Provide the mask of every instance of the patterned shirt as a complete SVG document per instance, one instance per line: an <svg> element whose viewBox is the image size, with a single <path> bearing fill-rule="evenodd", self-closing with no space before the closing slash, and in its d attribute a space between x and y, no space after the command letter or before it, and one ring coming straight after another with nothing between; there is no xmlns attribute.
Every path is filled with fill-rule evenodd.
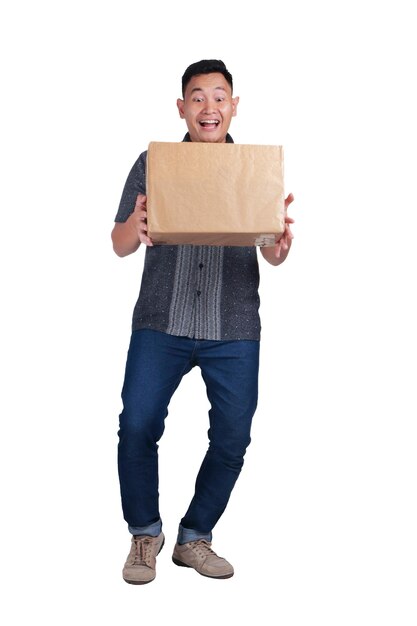
<svg viewBox="0 0 417 626"><path fill-rule="evenodd" d="M139 296L133 314L132 330L151 329L162 331L169 334L199 339L220 340L260 340L259 299L259 272L256 247L175 245L156 245L147 248ZM139 157L133 166L126 181L115 222L125 222L133 211L138 193L146 196L146 150ZM188 132L183 141L191 141ZM228 134L225 141L234 143Z"/></svg>

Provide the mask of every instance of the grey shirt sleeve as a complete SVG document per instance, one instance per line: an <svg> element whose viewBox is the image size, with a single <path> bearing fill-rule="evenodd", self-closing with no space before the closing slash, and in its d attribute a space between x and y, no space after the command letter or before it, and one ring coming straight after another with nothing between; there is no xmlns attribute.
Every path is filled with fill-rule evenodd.
<svg viewBox="0 0 417 626"><path fill-rule="evenodd" d="M142 153L134 164L128 176L125 184L120 202L118 211L115 218L115 222L125 222L134 210L138 193L139 194L146 195L146 165L147 151Z"/></svg>

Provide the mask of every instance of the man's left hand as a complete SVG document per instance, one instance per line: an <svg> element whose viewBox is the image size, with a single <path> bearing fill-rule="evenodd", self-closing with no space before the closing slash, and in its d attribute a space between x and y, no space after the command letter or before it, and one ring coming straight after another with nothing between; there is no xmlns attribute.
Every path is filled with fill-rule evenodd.
<svg viewBox="0 0 417 626"><path fill-rule="evenodd" d="M291 246L292 240L294 236L289 225L294 223L294 219L287 215L287 210L289 206L293 201L294 197L292 193L290 193L285 200L285 228L284 232L276 242L274 249L275 258L284 260L288 253Z"/></svg>

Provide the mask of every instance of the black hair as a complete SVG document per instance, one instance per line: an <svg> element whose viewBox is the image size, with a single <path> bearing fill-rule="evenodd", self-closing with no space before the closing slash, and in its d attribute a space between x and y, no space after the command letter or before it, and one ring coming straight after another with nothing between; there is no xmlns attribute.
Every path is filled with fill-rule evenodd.
<svg viewBox="0 0 417 626"><path fill-rule="evenodd" d="M204 60L191 64L185 71L182 77L182 94L184 98L186 87L192 77L203 74L218 73L222 74L230 86L233 93L233 81L232 76L226 67L223 61L214 59L210 60Z"/></svg>

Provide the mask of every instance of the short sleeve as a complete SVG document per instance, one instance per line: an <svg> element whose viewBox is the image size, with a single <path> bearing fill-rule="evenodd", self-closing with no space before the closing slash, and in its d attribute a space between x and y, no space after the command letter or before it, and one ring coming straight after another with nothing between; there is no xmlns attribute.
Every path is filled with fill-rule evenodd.
<svg viewBox="0 0 417 626"><path fill-rule="evenodd" d="M142 153L134 164L127 178L123 191L118 210L115 218L115 222L125 222L134 210L138 193L139 194L146 195L146 165L147 151Z"/></svg>

